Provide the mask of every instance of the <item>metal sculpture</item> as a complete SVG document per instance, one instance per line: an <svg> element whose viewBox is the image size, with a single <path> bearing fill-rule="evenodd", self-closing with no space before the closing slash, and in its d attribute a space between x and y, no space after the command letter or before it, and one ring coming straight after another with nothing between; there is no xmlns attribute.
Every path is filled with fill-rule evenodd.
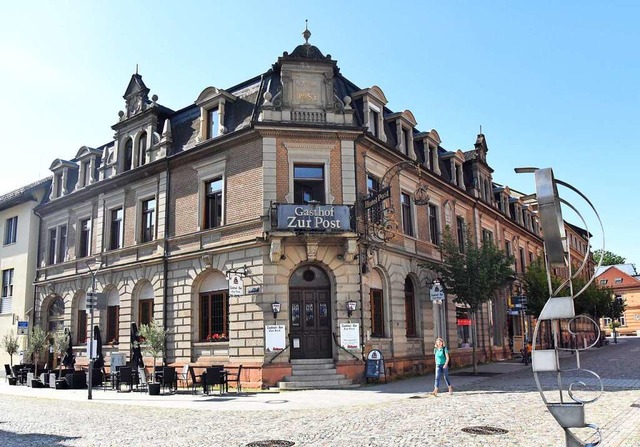
<svg viewBox="0 0 640 447"><path fill-rule="evenodd" d="M580 362L580 352L593 347L600 339L600 330L598 324L586 315L575 316L574 300L596 279L594 272L583 288L574 293L573 280L586 268L590 250L586 250L578 270L573 271L570 252L566 237L561 205L565 205L574 211L581 219L586 231L587 237L591 236L584 218L572 204L560 198L557 186L561 185L578 194L592 209L600 225L604 249L604 232L599 215L589 200L577 189L561 180L555 179L551 168L517 168L515 173L534 173L539 217L544 239L545 264L550 297L543 308L534 330L532 352L532 366L535 382L543 400L549 411L564 430L567 447L588 447L598 445L602 439L599 427L585 422L585 405L596 401L603 394L603 383L597 373L582 368ZM585 319L594 325L596 334L595 340L589 346L584 338L582 347L578 346L576 324L579 319ZM551 348L535 349L541 325L545 323L550 325L552 334ZM551 280L551 269L559 267L567 268L569 272L568 278L554 291ZM575 351L575 368L561 368L559 353L563 351ZM559 334L562 322L566 322L568 331L572 339L571 348L563 345ZM553 376L553 390L544 390L543 373L549 373ZM574 430L588 428L593 430L587 441L580 440ZM563 381L564 376L575 376L581 374L591 375L589 379ZM579 397L578 392L592 392L591 398ZM558 296L568 285L569 293L564 296ZM602 263L602 255L597 266Z"/></svg>

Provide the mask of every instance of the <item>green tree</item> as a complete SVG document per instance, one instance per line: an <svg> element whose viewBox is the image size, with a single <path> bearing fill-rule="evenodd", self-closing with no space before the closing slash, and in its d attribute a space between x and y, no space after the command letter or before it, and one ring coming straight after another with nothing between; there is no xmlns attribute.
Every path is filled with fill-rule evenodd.
<svg viewBox="0 0 640 447"><path fill-rule="evenodd" d="M148 325L146 324L141 325L139 331L140 336L144 338L144 348L145 352L153 357L153 366L152 381L155 382L156 357L157 357L164 352L166 338L170 331L171 330L164 330L154 319Z"/></svg>
<svg viewBox="0 0 640 447"><path fill-rule="evenodd" d="M43 330L40 326L35 326L28 340L27 355L29 357L33 355L33 358L35 366L35 376L37 376L37 367L40 355L42 353L47 349L48 343L49 334Z"/></svg>
<svg viewBox="0 0 640 447"><path fill-rule="evenodd" d="M593 252L593 260L597 263L599 259L601 254L603 255L602 265L607 266L620 264L624 264L626 262L626 258L623 257L606 250L598 249Z"/></svg>
<svg viewBox="0 0 640 447"><path fill-rule="evenodd" d="M481 309L483 304L495 297L497 291L506 286L513 277L514 273L511 267L514 260L489 241L478 244L470 229L466 227L466 236L464 247L460 247L449 226L444 229L440 250L442 259L442 263L428 262L420 265L437 273L441 279L446 292L455 295L454 302L467 305L473 320L474 332L473 349L472 354L474 373L477 373L477 360L476 356L477 336L477 312Z"/></svg>
<svg viewBox="0 0 640 447"><path fill-rule="evenodd" d="M535 261L528 266L526 271L522 278L522 283L527 299L527 314L532 315L537 319L550 296L546 268L542 257L538 257ZM551 279L552 286L554 290L561 284L561 279L552 274Z"/></svg>
<svg viewBox="0 0 640 447"><path fill-rule="evenodd" d="M69 341L70 333L62 331L57 331L53 336L54 347L54 351L60 356L61 362L63 358L69 345ZM62 366L60 363L59 368L59 373L58 378L61 378L62 370Z"/></svg>
<svg viewBox="0 0 640 447"><path fill-rule="evenodd" d="M614 343L617 343L617 332L616 328L620 326L620 319L624 314L626 307L626 302L621 296L617 296L611 299L605 309L604 316L609 318L613 321L610 326L612 329L614 337Z"/></svg>
<svg viewBox="0 0 640 447"><path fill-rule="evenodd" d="M10 366L13 366L12 358L14 354L18 353L19 345L17 336L13 332L9 332L3 336L2 343L3 348L5 349L6 353L10 355Z"/></svg>

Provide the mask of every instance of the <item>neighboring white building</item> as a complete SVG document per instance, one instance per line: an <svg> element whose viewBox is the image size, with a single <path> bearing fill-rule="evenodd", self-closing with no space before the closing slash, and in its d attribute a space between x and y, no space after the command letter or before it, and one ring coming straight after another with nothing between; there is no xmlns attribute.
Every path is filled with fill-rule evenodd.
<svg viewBox="0 0 640 447"><path fill-rule="evenodd" d="M51 179L47 178L0 196L0 333L0 340L9 332L16 333L17 321L28 321L31 329L31 320L33 313L34 291L33 283L37 262L39 219L32 210L41 203L44 196L49 191ZM11 362L9 356L2 347L0 351L0 360L3 365ZM23 348L26 344L26 336L20 336L20 343ZM18 356L13 356L14 363L18 361Z"/></svg>

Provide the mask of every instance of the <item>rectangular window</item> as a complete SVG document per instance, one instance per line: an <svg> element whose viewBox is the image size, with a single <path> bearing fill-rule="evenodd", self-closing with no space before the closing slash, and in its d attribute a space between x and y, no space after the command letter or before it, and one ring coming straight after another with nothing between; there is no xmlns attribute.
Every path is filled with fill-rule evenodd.
<svg viewBox="0 0 640 447"><path fill-rule="evenodd" d="M618 320L621 326L627 326L626 323L626 319L624 315L621 315Z"/></svg>
<svg viewBox="0 0 640 447"><path fill-rule="evenodd" d="M86 310L78 310L77 317L77 337L76 337L78 345L85 344L87 340L87 315Z"/></svg>
<svg viewBox="0 0 640 447"><path fill-rule="evenodd" d="M413 225L413 220L412 216L411 203L409 194L401 193L401 213L403 229L404 234L408 236L414 236Z"/></svg>
<svg viewBox="0 0 640 447"><path fill-rule="evenodd" d="M146 324L149 325L153 318L153 309L154 299L143 299L139 301L139 318L138 325Z"/></svg>
<svg viewBox="0 0 640 447"><path fill-rule="evenodd" d="M118 208L111 211L110 239L109 249L117 249L123 246L123 208Z"/></svg>
<svg viewBox="0 0 640 447"><path fill-rule="evenodd" d="M382 290L376 289L371 289L370 293L371 305L372 331L371 335L374 337L384 337L384 322L383 299L383 294Z"/></svg>
<svg viewBox="0 0 640 447"><path fill-rule="evenodd" d="M325 204L325 198L324 165L294 165L294 202L297 204L305 204L314 203Z"/></svg>
<svg viewBox="0 0 640 447"><path fill-rule="evenodd" d="M57 235L57 229L54 228L49 230L49 241L48 260L48 264L51 265L55 264L56 260Z"/></svg>
<svg viewBox="0 0 640 447"><path fill-rule="evenodd" d="M623 278L616 278L615 277L614 284L622 284L623 282Z"/></svg>
<svg viewBox="0 0 640 447"><path fill-rule="evenodd" d="M380 136L379 131L379 113L373 109L369 109L369 130L374 136L378 137Z"/></svg>
<svg viewBox="0 0 640 447"><path fill-rule="evenodd" d="M80 231L79 238L78 257L82 258L90 255L91 240L91 236L90 219L84 219L79 222L79 229Z"/></svg>
<svg viewBox="0 0 640 447"><path fill-rule="evenodd" d="M208 116L209 130L208 137L211 138L217 137L219 134L219 108L215 108L208 110Z"/></svg>
<svg viewBox="0 0 640 447"><path fill-rule="evenodd" d="M142 201L142 242L147 242L152 241L155 237L155 215L156 201L155 199L156 198Z"/></svg>
<svg viewBox="0 0 640 447"><path fill-rule="evenodd" d="M430 204L428 205L429 221L430 242L438 246L440 243L440 237L439 232L438 217L437 208L435 205Z"/></svg>
<svg viewBox="0 0 640 447"><path fill-rule="evenodd" d="M64 262L66 257L67 241L67 229L66 224L62 226L58 227L58 238L59 238L57 250L57 254L56 261L57 263Z"/></svg>
<svg viewBox="0 0 640 447"><path fill-rule="evenodd" d="M217 291L204 293L200 295L200 341L213 341L221 338L228 339L228 327L229 305L226 291Z"/></svg>
<svg viewBox="0 0 640 447"><path fill-rule="evenodd" d="M222 213L223 209L222 198L222 190L223 182L221 177L213 180L205 182L205 204L204 208L205 216L204 228L209 229L218 227L222 225Z"/></svg>
<svg viewBox="0 0 640 447"><path fill-rule="evenodd" d="M0 305L0 314L10 313L13 311L12 307L13 285L14 269L7 269L2 271L2 277Z"/></svg>
<svg viewBox="0 0 640 447"><path fill-rule="evenodd" d="M521 266L521 272L524 273L525 273L525 266L526 268L525 261L525 257L524 250L523 248L519 248L519 255Z"/></svg>
<svg viewBox="0 0 640 447"><path fill-rule="evenodd" d="M510 241L505 240L505 252L507 256L511 256L512 255L511 250L511 245Z"/></svg>
<svg viewBox="0 0 640 447"><path fill-rule="evenodd" d="M493 242L493 235L491 231L484 229L482 231L482 240L483 244L492 244Z"/></svg>
<svg viewBox="0 0 640 447"><path fill-rule="evenodd" d="M83 179L84 181L83 186L87 186L90 184L91 180L91 176L90 161L85 161L87 162L83 162L82 166L83 172Z"/></svg>
<svg viewBox="0 0 640 447"><path fill-rule="evenodd" d="M17 237L17 230L18 216L14 216L6 220L4 244L7 245L11 244L16 243Z"/></svg>
<svg viewBox="0 0 640 447"><path fill-rule="evenodd" d="M608 283L608 279L601 279L600 282L601 285L607 285Z"/></svg>
<svg viewBox="0 0 640 447"><path fill-rule="evenodd" d="M529 253L529 264L532 264L534 261L534 256L533 252L529 252L528 255Z"/></svg>
<svg viewBox="0 0 640 447"><path fill-rule="evenodd" d="M59 174L55 174L55 182L54 180L56 191L56 198L62 196L63 190L63 177L62 173L57 173Z"/></svg>
<svg viewBox="0 0 640 447"><path fill-rule="evenodd" d="M107 324L106 339L106 343L118 343L119 331L119 308L121 307L117 306L107 306Z"/></svg>
<svg viewBox="0 0 640 447"><path fill-rule="evenodd" d="M458 245L460 253L464 253L465 249L465 242L466 232L465 223L463 218L458 216L456 220L457 234Z"/></svg>
<svg viewBox="0 0 640 447"><path fill-rule="evenodd" d="M404 154L408 155L411 153L409 149L410 147L410 130L403 128L402 132L404 141L403 144Z"/></svg>
<svg viewBox="0 0 640 447"><path fill-rule="evenodd" d="M406 331L406 337L416 337L415 310L415 297L413 291L405 289L405 309Z"/></svg>

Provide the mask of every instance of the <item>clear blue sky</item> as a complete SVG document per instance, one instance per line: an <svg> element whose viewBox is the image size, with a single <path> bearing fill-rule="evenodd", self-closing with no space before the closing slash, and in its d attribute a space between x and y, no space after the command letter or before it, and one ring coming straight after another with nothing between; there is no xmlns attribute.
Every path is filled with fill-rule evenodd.
<svg viewBox="0 0 640 447"><path fill-rule="evenodd" d="M291 51L303 41L304 20L309 18L310 41L337 60L343 74L362 88L377 85L383 89L393 111L412 110L421 131L437 129L447 150L471 149L481 124L489 145L489 164L495 169L494 180L527 193L534 191L533 175L514 175L514 166L553 167L557 177L581 189L595 205L604 221L608 249L634 262L640 261L640 244L635 224L640 216L634 194L640 157L638 130L640 95L640 1L550 1L528 2L498 1L418 1L414 2L350 1L209 2L121 1L107 2L62 1L12 2L4 4L0 24L0 131L3 138L0 171L0 195L50 174L48 167L55 158L72 159L82 145L94 147L111 140L118 111L124 109L123 94L137 63L146 84L165 106L178 109L191 104L206 86L229 87L267 70L284 51ZM567 212L567 219L580 226L582 222Z"/></svg>

